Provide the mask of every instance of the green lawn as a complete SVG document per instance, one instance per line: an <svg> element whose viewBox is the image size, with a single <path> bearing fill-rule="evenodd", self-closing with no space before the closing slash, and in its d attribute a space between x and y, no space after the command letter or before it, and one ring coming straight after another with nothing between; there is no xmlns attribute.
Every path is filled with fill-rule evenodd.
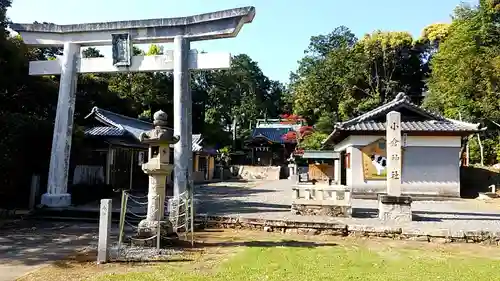
<svg viewBox="0 0 500 281"><path fill-rule="evenodd" d="M318 241L319 245L310 246L311 238L304 242L288 242L280 239L292 239L284 235L279 238L271 235L273 241L263 241L260 233L253 239L259 239L259 242L248 243L233 237L234 240L221 242L198 256L190 265L180 265L176 263L169 263L157 266L146 272L133 272L122 274L101 275L97 280L143 281L152 280L173 280L177 281L214 280L298 280L302 281L343 280L361 280L365 281L376 280L421 280L429 281L438 280L463 281L500 280L500 263L498 247L487 248L476 245L457 246L433 245L425 243L384 240L371 241L367 240L342 239L326 241Z"/></svg>

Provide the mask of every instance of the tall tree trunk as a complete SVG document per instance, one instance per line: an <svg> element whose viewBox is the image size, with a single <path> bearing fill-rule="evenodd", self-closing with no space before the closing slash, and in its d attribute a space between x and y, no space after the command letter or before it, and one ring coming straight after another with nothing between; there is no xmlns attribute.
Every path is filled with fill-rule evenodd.
<svg viewBox="0 0 500 281"><path fill-rule="evenodd" d="M461 166L469 166L469 137L464 137L463 140L463 142L461 146L459 157L460 157L460 161L459 162ZM466 155L464 160L463 154L464 156L464 151Z"/></svg>
<svg viewBox="0 0 500 281"><path fill-rule="evenodd" d="M481 141L480 136L481 135L477 134L478 142L480 148L480 152L481 166L484 166L484 155L483 146Z"/></svg>

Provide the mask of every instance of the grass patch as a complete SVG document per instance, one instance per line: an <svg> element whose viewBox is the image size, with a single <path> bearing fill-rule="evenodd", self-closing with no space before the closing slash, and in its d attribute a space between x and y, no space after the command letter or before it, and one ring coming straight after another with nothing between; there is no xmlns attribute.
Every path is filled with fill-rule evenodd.
<svg viewBox="0 0 500 281"><path fill-rule="evenodd" d="M299 280L303 281L344 280L383 281L400 280L446 280L461 281L500 280L500 254L497 247L461 244L453 245L442 245L405 241L324 237L320 236L310 237L295 235L279 235L260 232L236 231L227 231L221 232L206 232L197 234L198 248L183 253L181 257L172 257L182 261L178 262L139 265L135 264L114 264L99 266L85 262L84 265L72 266L70 270L74 278L67 275L68 268L54 266L40 270L21 280L90 280L109 281L113 280L128 281L168 280L185 281L206 280L210 281L227 280ZM37 276L44 279L29 279Z"/></svg>

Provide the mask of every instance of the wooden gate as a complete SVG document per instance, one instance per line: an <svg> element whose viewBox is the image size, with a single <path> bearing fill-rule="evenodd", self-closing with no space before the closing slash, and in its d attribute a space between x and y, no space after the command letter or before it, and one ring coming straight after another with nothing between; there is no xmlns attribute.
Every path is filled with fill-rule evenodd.
<svg viewBox="0 0 500 281"><path fill-rule="evenodd" d="M334 167L333 165L325 164L310 164L309 167L309 172L308 172L310 181L311 180L322 181L327 181L331 179L334 179Z"/></svg>

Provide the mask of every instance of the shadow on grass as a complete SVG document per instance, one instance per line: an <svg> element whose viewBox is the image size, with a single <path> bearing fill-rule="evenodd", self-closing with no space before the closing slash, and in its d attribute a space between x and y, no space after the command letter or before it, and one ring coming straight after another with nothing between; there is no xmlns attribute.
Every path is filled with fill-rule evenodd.
<svg viewBox="0 0 500 281"><path fill-rule="evenodd" d="M93 250L91 251L78 253L75 255L71 255L61 260L55 261L51 264L57 268L66 269L70 269L76 266L81 264L96 263L97 257L97 251ZM138 265L138 266L142 265L151 264L169 263L190 262L195 260L186 258L178 257L169 257L165 256L165 258L159 259L148 259L150 260L142 259L136 259L120 260L112 259L107 263L120 264L125 264L133 266Z"/></svg>
<svg viewBox="0 0 500 281"><path fill-rule="evenodd" d="M193 259L179 258L172 258L172 259L152 260L134 260L122 261L124 260L110 261L113 263L123 264L138 265L150 264L165 263L172 263L187 262L191 262L195 261Z"/></svg>
<svg viewBox="0 0 500 281"><path fill-rule="evenodd" d="M288 247L305 248L309 248L328 247L339 246L335 243L321 243L305 241L287 240L281 240L279 241L242 241L220 242L195 242L193 249L205 248L214 247L261 247ZM191 247L190 243L188 247Z"/></svg>

